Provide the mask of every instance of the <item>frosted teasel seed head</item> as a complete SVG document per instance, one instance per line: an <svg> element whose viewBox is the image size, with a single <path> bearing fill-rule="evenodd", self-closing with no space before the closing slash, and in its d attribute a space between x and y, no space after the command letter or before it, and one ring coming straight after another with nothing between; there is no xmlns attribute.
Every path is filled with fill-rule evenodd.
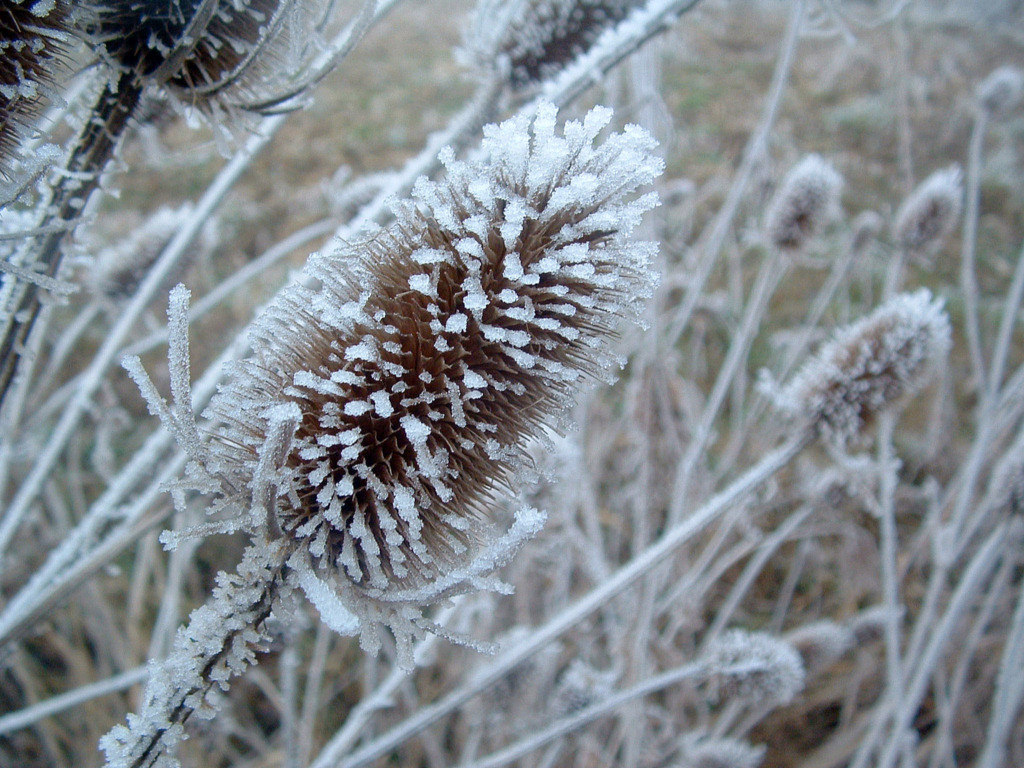
<svg viewBox="0 0 1024 768"><path fill-rule="evenodd" d="M978 103L982 110L991 117L996 118L1003 117L1011 113L1019 103L1024 89L1024 77L1018 68L1010 66L1004 66L998 68L989 74L979 85L976 92Z"/></svg>
<svg viewBox="0 0 1024 768"><path fill-rule="evenodd" d="M95 0L89 3L81 24L88 40L117 68L135 73L142 82L160 87L186 104L214 117L226 110L269 112L303 91L302 70L315 52L309 42L316 39L315 28L325 1L303 2L296 0Z"/></svg>
<svg viewBox="0 0 1024 768"><path fill-rule="evenodd" d="M603 375L618 363L610 344L623 318L637 318L641 303L654 287L649 266L654 244L633 242L628 235L656 202L653 193L636 197L662 170L662 161L653 155L654 140L634 125L597 141L612 112L600 107L556 131L556 108L544 104L533 119L521 116L485 127L481 161L461 162L444 152L447 179L437 182L420 179L411 200L396 207L396 223L360 242L346 243L311 260L303 284L286 288L259 317L252 339L253 356L236 367L231 381L211 405L210 415L226 424L213 448L212 473L224 478L228 487L245 489L253 475L268 427L267 412L280 403L293 404L300 416L283 472L274 516L284 535L296 538L318 578L354 607L384 606L389 619L402 610L413 611L469 579L461 574L495 538L488 523L494 504L518 490L529 464L527 442L564 416L586 379Z"/></svg>
<svg viewBox="0 0 1024 768"><path fill-rule="evenodd" d="M883 412L895 407L926 384L937 367L946 358L951 342L951 329L942 301L934 298L926 288L915 292L897 295L867 316L840 330L775 396L777 406L792 417L805 420L830 439L842 444L855 438Z"/></svg>
<svg viewBox="0 0 1024 768"><path fill-rule="evenodd" d="M789 170L769 204L765 214L765 232L770 242L776 247L785 251L799 250L830 221L838 214L842 177L828 162L818 155L813 154L805 157Z"/></svg>
<svg viewBox="0 0 1024 768"><path fill-rule="evenodd" d="M935 172L909 194L898 210L894 220L894 232L897 243L908 253L919 256L929 257L939 250L957 225L962 209L962 172L957 164Z"/></svg>
<svg viewBox="0 0 1024 768"><path fill-rule="evenodd" d="M786 633L785 638L799 653L808 674L814 674L832 665L854 646L854 633L848 628L828 620L824 620L807 624Z"/></svg>
<svg viewBox="0 0 1024 768"><path fill-rule="evenodd" d="M66 0L7 0L0 10L0 177L10 175L10 162L22 137L41 107L52 95L58 69L62 66L62 58L69 35L71 7Z"/></svg>
<svg viewBox="0 0 1024 768"><path fill-rule="evenodd" d="M707 648L701 657L712 693L717 698L740 699L755 705L781 706L790 702L804 688L805 672L800 656L790 643L771 634L732 630L717 637Z"/></svg>
<svg viewBox="0 0 1024 768"><path fill-rule="evenodd" d="M498 0L481 0L477 6L460 55L466 62L492 73L498 60L506 69L512 89L522 90L551 78L592 47L604 32L626 18L634 9L643 5L643 0Z"/></svg>
<svg viewBox="0 0 1024 768"><path fill-rule="evenodd" d="M680 747L681 759L678 768L757 768L762 762L767 749L764 745L754 745L736 738L724 737L717 738L704 735L697 735L684 738Z"/></svg>

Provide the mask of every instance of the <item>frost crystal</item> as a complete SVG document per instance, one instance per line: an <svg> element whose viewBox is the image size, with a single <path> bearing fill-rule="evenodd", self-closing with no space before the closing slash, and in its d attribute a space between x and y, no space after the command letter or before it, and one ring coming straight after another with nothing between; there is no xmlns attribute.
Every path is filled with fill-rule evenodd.
<svg viewBox="0 0 1024 768"><path fill-rule="evenodd" d="M798 250L831 219L835 216L838 209L842 178L831 165L817 155L809 155L804 158L788 172L770 203L765 214L765 230L769 239L776 247L786 250Z"/></svg>
<svg viewBox="0 0 1024 768"><path fill-rule="evenodd" d="M913 191L902 204L895 217L894 230L898 243L910 253L921 256L931 256L939 249L957 224L962 206L962 191L961 172L959 166L954 165L932 174Z"/></svg>
<svg viewBox="0 0 1024 768"><path fill-rule="evenodd" d="M567 411L584 380L610 370L616 361L609 344L622 317L633 317L652 288L651 244L630 242L628 235L656 198L634 194L659 174L662 162L651 154L654 140L634 126L594 143L612 115L601 107L555 132L556 108L547 104L532 121L522 116L485 128L482 161L462 162L446 156L447 180L417 182L412 200L397 206L395 224L364 241L345 244L310 261L306 280L282 291L255 324L252 358L237 365L230 383L215 400L208 414L226 424L212 447L207 472L234 489L250 487L268 430L267 409L279 402L294 403L301 414L278 483L276 526L299 542L310 572L299 583L313 586L318 607L327 604L323 586L329 584L367 632L378 622L413 633L420 606L482 581L485 571L502 563L541 523L539 514L522 512L509 534L495 542L486 518L499 498L518 492L529 457L524 444Z"/></svg>
<svg viewBox="0 0 1024 768"><path fill-rule="evenodd" d="M853 439L880 413L892 407L927 383L931 374L948 352L951 334L950 325L940 300L933 299L929 290L921 289L913 293L898 295L866 317L837 332L833 340L826 344L776 396L777 405L792 416L809 420L823 433L840 443Z"/></svg>

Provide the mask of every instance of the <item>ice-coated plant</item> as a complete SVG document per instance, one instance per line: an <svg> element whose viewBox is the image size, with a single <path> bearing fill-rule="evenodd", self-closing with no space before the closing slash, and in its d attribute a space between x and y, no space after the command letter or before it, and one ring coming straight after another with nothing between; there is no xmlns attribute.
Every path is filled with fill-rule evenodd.
<svg viewBox="0 0 1024 768"><path fill-rule="evenodd" d="M769 203L765 215L765 233L771 243L780 250L793 251L800 249L832 219L838 214L842 177L822 156L812 154L805 157L789 170Z"/></svg>
<svg viewBox="0 0 1024 768"><path fill-rule="evenodd" d="M649 265L655 246L631 240L629 235L657 199L653 193L637 195L663 168L648 134L633 126L598 141L612 114L602 107L556 131L556 110L545 104L532 119L522 116L485 128L481 160L463 162L445 152L446 179L418 181L410 201L395 206L396 223L362 240L339 246L312 259L301 281L283 290L257 319L252 335L252 356L238 364L206 413L217 425L204 435L189 415L184 289L174 293L171 316L178 340L172 354L174 410L162 403L136 359L127 363L156 412L162 415L192 459L189 471L194 486L213 495L214 529L246 529L254 538L245 575L214 597L217 604L252 592L243 602L249 612L270 599L247 575L300 587L333 630L359 635L367 651L378 648L380 625L395 633L402 665L412 665L411 641L429 628L424 608L468 589L497 586L487 575L538 529L544 516L526 508L505 535L496 534L492 511L503 497L516 495L529 475L528 439L544 439L547 428L560 425L587 378L604 376L618 361L611 344L620 321L636 317L654 282ZM190 697L224 679L204 676L210 665L181 661L197 651L241 657L227 669L243 668L262 632L256 620L228 630L220 641L194 639L199 614L179 638L172 660L154 676L143 712L104 741L112 765L136 765L162 741L173 747L179 731L166 725L188 715Z"/></svg>
<svg viewBox="0 0 1024 768"><path fill-rule="evenodd" d="M954 165L933 173L915 189L903 202L895 215L893 227L897 243L908 253L919 256L930 257L941 247L957 225L963 205L962 173L958 165Z"/></svg>
<svg viewBox="0 0 1024 768"><path fill-rule="evenodd" d="M10 162L24 132L42 106L55 92L56 70L68 39L71 5L63 0L8 0L0 10L0 176L7 175Z"/></svg>
<svg viewBox="0 0 1024 768"><path fill-rule="evenodd" d="M991 72L979 85L977 89L977 97L979 106L989 116L995 118L1003 117L1011 113L1020 101L1024 86L1024 76L1018 68L1011 66L1002 66Z"/></svg>
<svg viewBox="0 0 1024 768"><path fill-rule="evenodd" d="M700 659L706 671L713 696L735 700L741 700L758 707L772 707L788 704L803 688L806 674L800 655L787 640L764 633L733 629L711 640Z"/></svg>
<svg viewBox="0 0 1024 768"><path fill-rule="evenodd" d="M941 300L935 299L926 288L915 292L897 295L865 317L840 330L777 394L776 403L784 412L811 425L840 444L854 439L883 412L896 406L926 384L948 352L951 342L951 328Z"/></svg>
<svg viewBox="0 0 1024 768"><path fill-rule="evenodd" d="M468 33L464 56L490 70L497 66L506 68L513 89L523 89L552 77L592 46L602 33L627 17L633 9L643 5L642 0L491 0L483 0L478 5Z"/></svg>

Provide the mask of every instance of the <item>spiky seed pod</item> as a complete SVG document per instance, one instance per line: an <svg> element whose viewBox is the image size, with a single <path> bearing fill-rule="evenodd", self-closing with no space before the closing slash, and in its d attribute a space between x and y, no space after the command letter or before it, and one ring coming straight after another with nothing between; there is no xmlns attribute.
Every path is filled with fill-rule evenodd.
<svg viewBox="0 0 1024 768"><path fill-rule="evenodd" d="M604 31L626 18L633 9L644 4L642 0L522 0L510 3L505 0L484 0L478 4L465 47L469 57L489 70L499 56L507 62L510 82L514 89L523 89L552 77L592 46Z"/></svg>
<svg viewBox="0 0 1024 768"><path fill-rule="evenodd" d="M627 236L655 201L654 193L630 199L660 173L662 162L651 154L654 141L634 125L593 145L612 114L601 107L555 134L555 107L546 104L532 121L519 117L484 129L483 159L466 164L445 153L446 181L419 180L410 202L398 206L396 223L366 240L347 244L312 260L305 274L317 287L294 286L283 291L260 317L253 338L253 357L239 366L209 414L225 422L214 472L240 490L250 484L266 434L268 409L279 403L294 404L301 415L277 498L276 521L285 535L297 538L328 579L365 597L389 599L442 583L463 566L486 537L488 509L502 495L516 492L529 461L524 443L565 412L585 378L605 371L615 362L609 344L622 317L635 317L640 299L650 294L652 244L631 242Z"/></svg>
<svg viewBox="0 0 1024 768"><path fill-rule="evenodd" d="M707 671L708 679L716 698L735 698L757 705L780 706L790 702L804 687L805 673L801 658L795 649L783 639L764 633L731 630L716 638L702 655L701 660Z"/></svg>
<svg viewBox="0 0 1024 768"><path fill-rule="evenodd" d="M762 762L767 748L762 745L753 745L741 740L727 737L719 738L701 736L701 737L685 739L681 749L682 761L677 768L757 768Z"/></svg>
<svg viewBox="0 0 1024 768"><path fill-rule="evenodd" d="M856 437L881 413L895 406L922 387L948 352L951 335L950 325L941 300L934 299L926 288L915 292L897 295L869 315L838 331L776 396L777 405L793 417L806 420L831 439L843 443Z"/></svg>
<svg viewBox="0 0 1024 768"><path fill-rule="evenodd" d="M54 84L55 70L59 65L67 38L70 8L66 0L8 0L0 10L0 174L6 174L7 161L12 155L26 126L36 114Z"/></svg>
<svg viewBox="0 0 1024 768"><path fill-rule="evenodd" d="M959 166L953 165L945 169L934 172L909 195L898 210L894 222L894 231L897 243L909 253L919 256L931 256L942 246L957 224L962 208L962 175Z"/></svg>
<svg viewBox="0 0 1024 768"><path fill-rule="evenodd" d="M1024 88L1024 77L1017 68L1010 66L1003 66L990 73L980 84L977 89L978 104L985 113L994 118L1004 117L1013 111L1019 102Z"/></svg>
<svg viewBox="0 0 1024 768"><path fill-rule="evenodd" d="M89 38L111 62L141 79L186 95L188 103L206 108L214 97L244 107L275 98L267 95L274 88L263 81L287 80L276 75L296 72L295 63L282 60L292 52L279 52L295 36L292 27L298 20L315 14L292 0L99 0L91 4L91 14L83 23Z"/></svg>
<svg viewBox="0 0 1024 768"><path fill-rule="evenodd" d="M769 240L775 247L788 251L801 249L838 211L842 178L834 168L818 155L811 154L805 157L790 169L769 204L765 214L765 232Z"/></svg>

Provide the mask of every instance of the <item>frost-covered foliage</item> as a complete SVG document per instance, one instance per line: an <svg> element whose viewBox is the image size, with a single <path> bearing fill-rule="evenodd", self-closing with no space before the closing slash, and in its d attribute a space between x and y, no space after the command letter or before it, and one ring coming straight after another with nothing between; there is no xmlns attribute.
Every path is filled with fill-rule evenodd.
<svg viewBox="0 0 1024 768"><path fill-rule="evenodd" d="M840 330L777 395L777 405L792 416L805 421L841 444L854 439L883 412L896 406L926 384L946 358L951 342L950 324L941 301L933 298L927 289L897 296L862 319Z"/></svg>
<svg viewBox="0 0 1024 768"><path fill-rule="evenodd" d="M1019 77L1024 48L1009 25L976 27L925 0L872 3L657 0L635 3L447 1L90 0L68 5L78 32L60 37L47 88L22 116L0 198L0 766L190 766L556 768L999 768L1024 764L1024 356ZM0 3L0 7L48 15L60 2Z"/></svg>

